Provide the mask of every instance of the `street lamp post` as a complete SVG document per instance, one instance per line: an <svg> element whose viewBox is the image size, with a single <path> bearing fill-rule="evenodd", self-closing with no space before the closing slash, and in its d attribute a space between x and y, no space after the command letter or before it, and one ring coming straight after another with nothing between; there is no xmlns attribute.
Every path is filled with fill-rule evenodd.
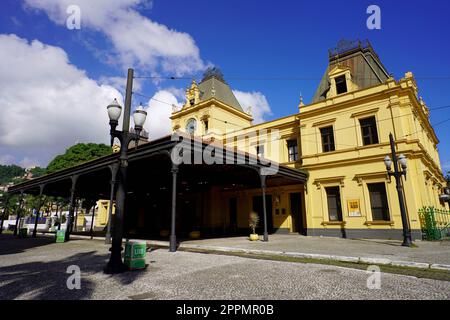
<svg viewBox="0 0 450 320"><path fill-rule="evenodd" d="M133 117L135 125L134 129L135 133L129 132L130 124L131 103L132 93L132 88L134 73L133 69L128 69L126 95L122 131L116 130L122 110L122 108L115 99L107 108L108 113L110 120L111 147L113 144L114 138L118 138L120 142L120 146L119 167L117 180L116 203L116 210L111 232L112 238L110 252L111 252L109 261L103 271L108 274L120 273L128 270L121 258L122 245L123 225L126 192L128 158L128 149L129 145L133 140L137 145L140 138L140 134L143 129L147 114L141 106L134 112Z"/></svg>
<svg viewBox="0 0 450 320"><path fill-rule="evenodd" d="M404 201L403 190L401 183L401 176L405 176L406 180L407 164L407 160L405 156L401 154L397 157L395 148L394 139L392 133L390 133L389 138L390 138L390 142L392 159L387 155L384 160L385 165L389 176L394 176L396 183L396 187L398 195L401 214L403 231L403 241L402 246L412 247L412 240L410 227L406 212L406 209ZM392 173L391 168L393 164L394 170ZM399 162L402 170L399 170Z"/></svg>

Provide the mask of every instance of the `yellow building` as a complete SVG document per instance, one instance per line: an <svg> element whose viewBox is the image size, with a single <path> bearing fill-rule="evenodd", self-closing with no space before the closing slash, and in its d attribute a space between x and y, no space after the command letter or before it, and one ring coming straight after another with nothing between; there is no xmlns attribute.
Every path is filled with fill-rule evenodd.
<svg viewBox="0 0 450 320"><path fill-rule="evenodd" d="M408 160L407 178L402 178L407 212L413 238L422 238L418 210L425 206L448 207L438 199L446 183L442 174L437 147L439 142L429 120L429 111L424 101L419 97L417 85L411 72L407 72L403 78L396 80L391 77L368 42L354 42L329 51L329 64L311 103L292 107L293 115L252 126L252 116L243 109L235 97L220 71L216 69L209 69L198 85L194 80L186 93L186 102L180 110L174 110L171 118L173 131L180 130L209 141L240 150L293 167L306 170L309 174L307 185L269 187L267 191L269 226L276 232L298 232L309 235L375 238L400 238L402 227L398 198L394 179L390 180L383 161L384 157L390 154L389 133L393 134L398 154L404 154ZM260 189L243 189L239 191L211 190L209 196L211 202L209 216L201 225L209 228L248 229L248 213L259 206ZM266 130L269 134L261 134Z"/></svg>

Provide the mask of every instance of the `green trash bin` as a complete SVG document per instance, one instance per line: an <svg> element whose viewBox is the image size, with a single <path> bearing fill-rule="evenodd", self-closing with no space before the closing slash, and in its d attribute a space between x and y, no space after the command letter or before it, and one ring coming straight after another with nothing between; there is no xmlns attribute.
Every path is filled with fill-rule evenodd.
<svg viewBox="0 0 450 320"><path fill-rule="evenodd" d="M143 269L146 267L146 259L145 261L146 253L146 241L127 241L125 245L124 262L125 264L130 270Z"/></svg>
<svg viewBox="0 0 450 320"><path fill-rule="evenodd" d="M19 230L18 234L20 238L26 238L28 234L28 228L19 228Z"/></svg>
<svg viewBox="0 0 450 320"><path fill-rule="evenodd" d="M65 230L57 230L55 236L56 234L56 243L64 243L65 241Z"/></svg>

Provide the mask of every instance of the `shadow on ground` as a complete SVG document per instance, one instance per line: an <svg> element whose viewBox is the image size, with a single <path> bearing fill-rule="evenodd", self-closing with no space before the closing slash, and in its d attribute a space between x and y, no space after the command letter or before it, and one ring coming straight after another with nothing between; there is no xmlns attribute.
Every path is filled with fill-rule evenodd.
<svg viewBox="0 0 450 320"><path fill-rule="evenodd" d="M94 289L94 283L86 277L83 276L84 273L92 273L97 271L103 267L107 257L106 255L96 255L95 252L78 253L63 260L44 262L33 262L3 267L0 268L0 299L8 300L17 298L24 294L32 294L25 298L39 299L87 299L91 297ZM71 265L76 265L80 267L81 273L81 289L69 290L67 286L67 279L71 274L66 273L67 269Z"/></svg>
<svg viewBox="0 0 450 320"><path fill-rule="evenodd" d="M129 285L146 273L144 272L127 272L116 275L104 275L103 270L109 258L109 253L102 254L97 251L93 251L78 253L68 256L67 251L74 248L68 247L59 251L53 247L48 248L54 252L50 253L57 259L61 256L60 260L44 261L37 255L32 258L36 261L20 263L21 257L20 253L10 259L17 259L18 263L13 265L0 267L0 300L23 299L50 300L58 300L62 299L69 300L88 299L92 298L97 283L103 281L108 281L117 282L121 285ZM42 238L18 239L31 241L15 241L14 245L20 248L10 248L9 252L17 253L25 249L47 244L48 239ZM70 290L67 285L67 281L74 273L67 273L67 268L72 265L79 266L81 273L81 288ZM6 248L0 245L2 252ZM55 241L51 238L51 243Z"/></svg>
<svg viewBox="0 0 450 320"><path fill-rule="evenodd" d="M19 238L13 235L7 234L0 234L0 255L4 255L20 253L24 252L26 250L37 247L48 245L54 243L55 239L51 237L43 237L31 238L33 237L25 238Z"/></svg>

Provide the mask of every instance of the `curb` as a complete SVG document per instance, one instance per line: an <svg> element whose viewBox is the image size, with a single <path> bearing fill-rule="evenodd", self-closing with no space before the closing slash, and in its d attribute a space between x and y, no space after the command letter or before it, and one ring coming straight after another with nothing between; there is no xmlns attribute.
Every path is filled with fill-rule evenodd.
<svg viewBox="0 0 450 320"><path fill-rule="evenodd" d="M381 258L362 257L344 256L311 253L289 252L279 251L261 250L213 246L180 244L179 248L187 251L192 250L202 250L227 253L265 254L279 256L302 258L321 260L329 260L343 262L360 263L378 265L387 265L399 267L404 267L420 269L429 269L446 271L450 271L450 265L442 264L433 264L420 262L402 261L394 261L389 259ZM168 247L167 242L161 241L149 241L147 245L155 245L161 247Z"/></svg>

